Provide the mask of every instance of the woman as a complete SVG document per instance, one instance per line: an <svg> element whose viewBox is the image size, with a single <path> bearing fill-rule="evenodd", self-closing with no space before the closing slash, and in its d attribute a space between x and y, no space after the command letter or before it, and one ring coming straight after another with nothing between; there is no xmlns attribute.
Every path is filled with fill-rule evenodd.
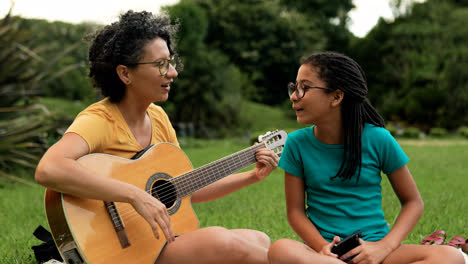
<svg viewBox="0 0 468 264"><path fill-rule="evenodd" d="M91 153L105 153L128 158L149 145L166 142L179 146L175 133L167 116L161 107L154 105L153 102L165 102L168 98L171 84L178 75L175 67L177 60L172 41L176 28L165 15L157 17L148 12L136 12L130 11L120 16L119 21L105 27L92 37L89 51L90 77L106 98L90 106L79 114L62 138L45 153L37 168L35 178L37 182L53 190L85 198L128 203L150 224L156 238L160 237L159 228L168 242L160 254L157 263L267 263L267 250L270 245L269 237L262 232L251 230L229 230L219 227L203 228L175 238L168 213L164 205L144 191L130 184L106 177L98 177L88 169L78 163L77 159ZM276 166L278 158L271 150L261 149L256 153L257 162L254 170L229 176L194 193L191 201L195 203L209 201L219 198L253 183L263 180Z"/></svg>
<svg viewBox="0 0 468 264"><path fill-rule="evenodd" d="M359 65L353 60L341 54L330 52L312 54L302 59L295 83L289 85L289 95L299 123L315 125L294 132L289 135L278 166L285 170L285 186L288 221L297 234L303 239L304 243L287 239L277 240L271 247L268 254L271 263L343 263L346 259L350 263L464 263L462 255L454 248L446 246L402 245L401 243L417 223L423 212L423 202L410 172L406 164L409 160L396 141L384 127L384 121L367 99L367 87L364 75ZM387 174L392 186L402 205L401 210L391 230L385 220L381 205L381 171ZM339 257L330 251L335 243L359 230L362 234L360 245Z"/></svg>

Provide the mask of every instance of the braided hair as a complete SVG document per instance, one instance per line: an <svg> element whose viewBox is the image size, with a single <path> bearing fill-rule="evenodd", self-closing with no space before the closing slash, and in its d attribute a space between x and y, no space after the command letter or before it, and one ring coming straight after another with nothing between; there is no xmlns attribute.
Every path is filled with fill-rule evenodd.
<svg viewBox="0 0 468 264"><path fill-rule="evenodd" d="M178 29L178 25L172 25L169 17L165 15L155 16L151 13L146 11L136 12L131 10L121 15L118 21L104 27L93 34L85 37L85 40L90 41L88 56L90 70L89 75L93 83L93 87L99 88L105 97L109 96L112 102L118 102L124 97L126 86L120 79L116 71L117 65L125 65L130 68L137 67L135 64L144 56L144 48L146 44L159 37L165 40L171 55L175 54L172 39Z"/></svg>
<svg viewBox="0 0 468 264"><path fill-rule="evenodd" d="M362 159L362 133L365 123L369 123L380 127L384 127L384 121L366 97L368 90L365 75L358 63L345 55L334 52L324 52L320 53L316 53L301 59L301 65L306 64L313 66L317 71L318 77L327 84L329 91L341 90L345 95L342 102L342 123L344 130L344 149L343 160L340 169L332 179L339 177L343 180L348 180L357 173L356 183L360 178Z"/></svg>

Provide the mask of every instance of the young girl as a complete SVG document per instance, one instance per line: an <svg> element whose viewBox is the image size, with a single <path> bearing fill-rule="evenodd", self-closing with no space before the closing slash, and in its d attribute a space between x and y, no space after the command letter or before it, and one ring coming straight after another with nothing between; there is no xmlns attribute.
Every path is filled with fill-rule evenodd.
<svg viewBox="0 0 468 264"><path fill-rule="evenodd" d="M463 257L455 248L444 246L402 245L401 243L417 223L423 212L423 202L411 174L406 165L409 160L396 141L384 127L384 121L367 99L367 87L363 71L355 61L346 56L331 52L326 52L312 55L301 60L301 65L298 71L296 83L290 83L288 87L290 97L299 123L315 125L294 132L289 135L278 166L285 170L285 188L288 220L291 226L305 243L287 239L278 240L270 248L268 254L270 263L340 263L354 256L348 263L464 263ZM381 205L381 170L387 175L401 203L401 210L391 231L387 225ZM358 230L362 232L361 245L339 257L331 252L332 245Z"/></svg>

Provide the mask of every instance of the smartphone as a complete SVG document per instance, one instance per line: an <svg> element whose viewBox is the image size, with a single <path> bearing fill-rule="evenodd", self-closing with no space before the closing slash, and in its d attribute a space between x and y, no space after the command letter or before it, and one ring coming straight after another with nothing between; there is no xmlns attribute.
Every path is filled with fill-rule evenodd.
<svg viewBox="0 0 468 264"><path fill-rule="evenodd" d="M332 247L331 252L338 255L340 257L349 251L356 247L360 245L359 239L361 236L361 231L359 230L357 231L351 235L345 238L336 244ZM345 260L345 262L347 262L353 258L354 256Z"/></svg>

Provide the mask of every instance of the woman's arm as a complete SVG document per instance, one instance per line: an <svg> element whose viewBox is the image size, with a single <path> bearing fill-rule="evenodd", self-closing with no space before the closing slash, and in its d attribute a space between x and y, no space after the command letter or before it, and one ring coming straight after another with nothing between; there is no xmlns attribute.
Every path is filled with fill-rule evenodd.
<svg viewBox="0 0 468 264"><path fill-rule="evenodd" d="M277 167L278 157L274 152L266 148L257 150L256 155L257 162L254 169L246 172L230 175L218 181L199 190L192 195L192 203L197 203L211 201L220 198L247 186L251 184L256 183L264 179Z"/></svg>
<svg viewBox="0 0 468 264"><path fill-rule="evenodd" d="M321 251L326 247L330 247L330 243L323 238L315 226L310 220L306 214L305 209L305 193L304 180L285 171L285 189L287 213L288 221L295 232L313 249L317 252L326 253Z"/></svg>
<svg viewBox="0 0 468 264"><path fill-rule="evenodd" d="M35 178L38 183L56 191L65 193L84 198L130 203L150 224L156 237L159 238L157 223L161 226L162 230L168 241L173 241L174 235L170 224L170 220L165 206L149 194L133 185L110 178L98 176L90 170L81 165L81 164L75 160L89 153L88 145L85 140L80 136L74 133L67 133L58 142L48 149L40 161L36 169Z"/></svg>

